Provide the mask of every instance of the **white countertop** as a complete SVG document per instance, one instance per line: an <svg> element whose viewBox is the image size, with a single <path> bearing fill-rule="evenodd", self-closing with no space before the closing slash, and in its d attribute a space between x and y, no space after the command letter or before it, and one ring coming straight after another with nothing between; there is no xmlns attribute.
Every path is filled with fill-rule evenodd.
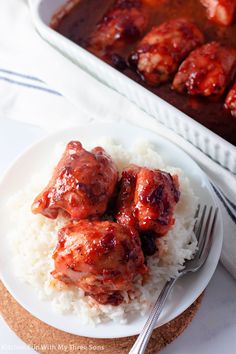
<svg viewBox="0 0 236 354"><path fill-rule="evenodd" d="M182 335L162 351L163 354L224 354L236 354L236 282L224 269L221 265L219 265L205 293L203 301L201 306L193 321ZM33 126L14 122L8 120L0 119L0 149L1 153L0 164L0 174L2 174L7 167L19 153L36 140L46 135L42 130ZM11 353L36 353L32 349L27 347L9 328L0 316L0 354Z"/></svg>

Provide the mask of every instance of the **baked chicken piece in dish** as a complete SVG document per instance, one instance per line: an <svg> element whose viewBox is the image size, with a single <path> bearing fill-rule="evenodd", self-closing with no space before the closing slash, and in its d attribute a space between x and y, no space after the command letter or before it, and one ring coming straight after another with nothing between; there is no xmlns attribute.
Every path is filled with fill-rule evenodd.
<svg viewBox="0 0 236 354"><path fill-rule="evenodd" d="M139 234L135 229L129 228L113 222L105 221L98 221L80 220L80 221L68 224L59 231L58 243L53 255L55 270L51 273L55 278L69 285L73 284L84 290L86 294L91 296L99 303L104 304L119 305L123 300L122 291L132 291L134 278L139 274L143 274L147 272L147 268L144 262L144 256L141 248Z"/></svg>
<svg viewBox="0 0 236 354"><path fill-rule="evenodd" d="M236 5L236 1L234 0L200 0L200 1L204 7L205 6L207 10L207 17L211 20L219 24L224 26L228 26L231 25L234 19L235 9Z"/></svg>
<svg viewBox="0 0 236 354"><path fill-rule="evenodd" d="M137 228L141 232L153 231L158 236L163 236L169 231L174 223L174 209L179 199L180 194L179 189L179 183L177 175L172 176L168 173L160 170L154 170L143 167L142 168L134 165L132 165L123 172L120 184L120 190L117 205L117 213L116 217L118 222L124 225Z"/></svg>
<svg viewBox="0 0 236 354"><path fill-rule="evenodd" d="M236 71L236 50L232 48L226 47L216 42L211 42L200 47L191 52L185 61L181 65L174 79L172 87L179 92L183 92L185 91L190 95L212 96L211 95L219 96L223 94L226 88L230 83L233 78Z"/></svg>
<svg viewBox="0 0 236 354"><path fill-rule="evenodd" d="M108 11L97 26L94 32L90 36L87 42L86 49L87 49L99 57L107 60L113 52L122 47L126 44L137 40L144 32L148 23L148 12L147 7L142 0L116 0L114 5Z"/></svg>
<svg viewBox="0 0 236 354"><path fill-rule="evenodd" d="M93 216L102 215L105 211L109 201L115 189L118 177L118 171L110 156L105 152L103 148L99 147L94 148L91 152L86 151L78 141L72 141L67 144L66 149L61 159L55 168L52 178L47 186L35 199L32 205L32 212L36 214L40 213L49 218L56 219L60 210L64 211L73 219L84 219Z"/></svg>
<svg viewBox="0 0 236 354"><path fill-rule="evenodd" d="M230 111L232 116L236 118L236 82L233 87L230 90L226 98L225 103L225 108Z"/></svg>
<svg viewBox="0 0 236 354"><path fill-rule="evenodd" d="M150 85L155 86L172 78L181 63L192 50L203 43L204 39L203 35L199 29L191 22L187 19L183 18L179 18L164 23L157 27L153 27L151 31L147 33L138 45L135 51L131 55L129 59L130 64L136 69L144 81Z"/></svg>

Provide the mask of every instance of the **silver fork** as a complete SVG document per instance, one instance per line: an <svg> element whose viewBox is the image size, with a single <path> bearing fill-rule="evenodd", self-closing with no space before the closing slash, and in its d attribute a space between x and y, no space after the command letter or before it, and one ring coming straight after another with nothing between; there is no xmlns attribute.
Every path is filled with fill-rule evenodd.
<svg viewBox="0 0 236 354"><path fill-rule="evenodd" d="M217 207L214 211L212 205L208 212L206 204L200 213L200 206L199 204L195 216L196 220L195 225L193 230L195 234L198 241L198 249L195 254L194 258L185 262L185 267L179 274L177 278L173 278L166 283L155 303L153 306L149 316L141 332L133 346L128 354L142 354L144 353L154 328L163 308L167 298L176 281L181 277L186 274L190 272L196 272L203 266L206 261L208 257L212 242L215 223L217 218L218 209Z"/></svg>

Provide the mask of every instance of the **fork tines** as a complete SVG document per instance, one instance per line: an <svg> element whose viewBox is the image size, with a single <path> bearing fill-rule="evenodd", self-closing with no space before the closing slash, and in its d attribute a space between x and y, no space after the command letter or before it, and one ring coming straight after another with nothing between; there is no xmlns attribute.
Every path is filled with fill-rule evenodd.
<svg viewBox="0 0 236 354"><path fill-rule="evenodd" d="M198 249L197 256L200 258L204 258L205 260L208 256L211 247L216 220L217 218L218 208L213 208L213 206L208 207L205 204L201 212L201 206L198 206L197 219L194 229L195 234L198 242Z"/></svg>

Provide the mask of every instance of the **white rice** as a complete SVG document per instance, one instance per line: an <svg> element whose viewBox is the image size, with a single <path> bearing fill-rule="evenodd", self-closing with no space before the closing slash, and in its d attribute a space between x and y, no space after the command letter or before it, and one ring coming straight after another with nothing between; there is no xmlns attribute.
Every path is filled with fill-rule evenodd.
<svg viewBox="0 0 236 354"><path fill-rule="evenodd" d="M31 205L34 198L48 182L53 168L61 153L62 146L55 148L55 160L47 169L32 177L25 187L10 199L8 203L12 218L13 231L9 236L12 245L13 259L16 274L22 281L31 285L40 299L46 301L50 301L54 310L63 314L77 314L82 322L97 324L111 320L126 323L131 320L137 314L145 315L152 301L153 296L160 292L165 282L172 277L176 276L183 267L184 261L192 257L197 247L197 243L192 230L194 222L194 213L196 209L197 199L190 186L188 178L184 176L183 171L174 167L166 166L161 157L148 143L144 142L137 144L129 151L110 140L104 139L92 145L94 146L101 145L111 155L120 170L131 163L152 168L159 168L179 176L181 196L175 210L175 225L166 236L160 239L160 245L163 250L162 257L154 256L148 258L149 276L145 284L141 286L141 279L138 275L136 280L135 291L131 302L128 294L124 293L125 301L117 307L106 305L100 305L84 294L83 290L75 287L67 286L53 279L49 272L53 270L52 254L57 242L57 232L65 222L62 217L52 220L39 215L32 215L31 210Z"/></svg>

